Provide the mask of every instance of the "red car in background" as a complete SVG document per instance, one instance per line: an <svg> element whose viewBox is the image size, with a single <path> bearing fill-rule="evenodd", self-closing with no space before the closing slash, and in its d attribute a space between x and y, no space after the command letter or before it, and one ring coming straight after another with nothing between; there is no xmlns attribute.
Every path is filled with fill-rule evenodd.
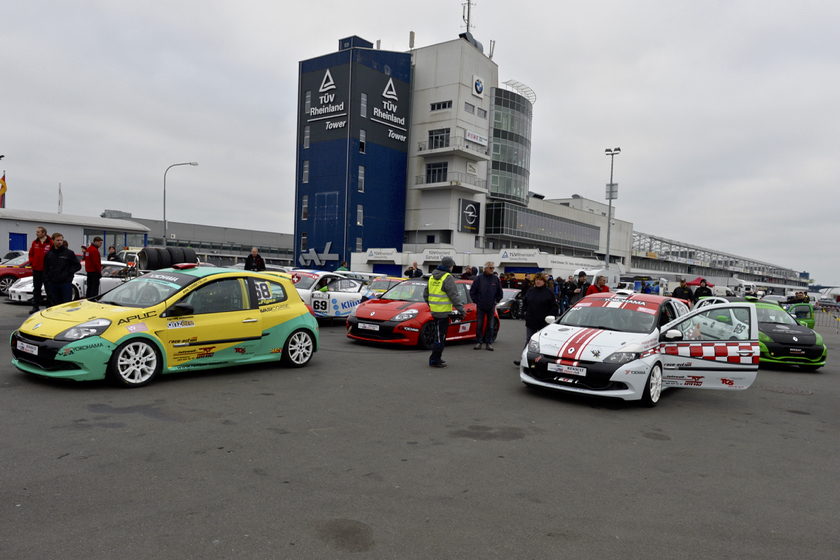
<svg viewBox="0 0 840 560"><path fill-rule="evenodd" d="M29 263L29 259L28 255L22 255L5 262L0 267L0 292L3 296L8 295L8 290L11 285L19 279L32 276L32 269Z"/></svg>
<svg viewBox="0 0 840 560"><path fill-rule="evenodd" d="M347 336L351 339L409 346L431 349L433 342L432 317L428 304L424 302L423 293L427 285L427 280L418 278L405 281L395 286L377 298L362 303L347 317ZM465 340L475 341L477 327L476 322L477 308L468 295L472 280L456 280L457 289L466 311L466 317L450 322L446 341ZM498 332L499 321L497 313L495 323Z"/></svg>

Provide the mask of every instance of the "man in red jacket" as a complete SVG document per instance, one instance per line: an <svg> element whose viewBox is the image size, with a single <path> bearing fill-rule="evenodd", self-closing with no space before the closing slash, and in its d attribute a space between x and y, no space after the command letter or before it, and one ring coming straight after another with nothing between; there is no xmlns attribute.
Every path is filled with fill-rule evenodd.
<svg viewBox="0 0 840 560"><path fill-rule="evenodd" d="M84 251L85 268L87 277L86 284L86 297L89 298L99 295L100 283L102 267L100 249L103 244L103 239L100 237L95 237L92 244Z"/></svg>
<svg viewBox="0 0 840 560"><path fill-rule="evenodd" d="M37 313L41 304L41 293L44 280L43 272L45 255L48 253L52 246L52 240L47 234L46 228L40 226L36 228L36 239L33 241L29 250L29 262L33 272L33 307L30 312Z"/></svg>

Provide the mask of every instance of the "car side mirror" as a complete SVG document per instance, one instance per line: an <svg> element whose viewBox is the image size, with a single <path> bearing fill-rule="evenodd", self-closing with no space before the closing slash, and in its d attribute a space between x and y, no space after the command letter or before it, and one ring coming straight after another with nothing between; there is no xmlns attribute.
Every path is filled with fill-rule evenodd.
<svg viewBox="0 0 840 560"><path fill-rule="evenodd" d="M177 317L179 316L194 315L194 308L191 304L184 302L178 302L171 307L165 312L165 316Z"/></svg>
<svg viewBox="0 0 840 560"><path fill-rule="evenodd" d="M721 315L716 317L716 321L726 323L730 322L729 317L724 315Z"/></svg>
<svg viewBox="0 0 840 560"><path fill-rule="evenodd" d="M549 315L544 318L546 324L552 324L555 322L556 318L557 317Z"/></svg>
<svg viewBox="0 0 840 560"><path fill-rule="evenodd" d="M681 341L683 338L683 334L680 330L676 329L672 329L664 333L664 339L668 341Z"/></svg>

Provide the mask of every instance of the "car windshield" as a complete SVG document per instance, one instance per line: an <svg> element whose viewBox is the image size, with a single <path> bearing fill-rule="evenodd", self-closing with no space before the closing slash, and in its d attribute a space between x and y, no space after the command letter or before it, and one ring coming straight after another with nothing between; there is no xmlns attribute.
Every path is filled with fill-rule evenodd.
<svg viewBox="0 0 840 560"><path fill-rule="evenodd" d="M29 259L28 255L22 255L9 260L3 263L3 266L19 266L27 263Z"/></svg>
<svg viewBox="0 0 840 560"><path fill-rule="evenodd" d="M605 302L598 302L591 305L579 305L572 308L560 319L559 324L573 326L595 328L625 332L642 333L652 332L656 319L656 307L640 306L627 304L620 307L616 306L607 307Z"/></svg>
<svg viewBox="0 0 840 560"><path fill-rule="evenodd" d="M418 302L424 302L423 293L426 287L426 283L418 282L403 282L394 287L379 298L383 300Z"/></svg>
<svg viewBox="0 0 840 560"><path fill-rule="evenodd" d="M198 277L171 272L152 272L121 285L100 297L99 303L128 307L134 307L143 308L153 306L163 301L198 279Z"/></svg>
<svg viewBox="0 0 840 560"><path fill-rule="evenodd" d="M503 289L503 300L507 300L515 298L520 292L520 290L512 289Z"/></svg>
<svg viewBox="0 0 840 560"><path fill-rule="evenodd" d="M396 281L384 279L377 279L370 283L369 288L374 291L384 291L395 285L398 282Z"/></svg>
<svg viewBox="0 0 840 560"><path fill-rule="evenodd" d="M799 325L799 323L785 310L781 307L771 307L757 306L757 311L758 321L761 323L773 323L791 325Z"/></svg>
<svg viewBox="0 0 840 560"><path fill-rule="evenodd" d="M297 274L293 272L292 274L295 287L299 290L307 290L313 286L318 277L306 275L301 274Z"/></svg>

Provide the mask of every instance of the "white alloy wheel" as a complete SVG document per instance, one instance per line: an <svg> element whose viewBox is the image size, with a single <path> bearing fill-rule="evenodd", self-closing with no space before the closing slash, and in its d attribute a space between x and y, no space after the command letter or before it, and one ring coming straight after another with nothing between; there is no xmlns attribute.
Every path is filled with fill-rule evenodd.
<svg viewBox="0 0 840 560"><path fill-rule="evenodd" d="M656 406L660 398L662 390L662 372L661 365L657 363L652 367L646 383L642 397L642 401L645 406L650 407Z"/></svg>
<svg viewBox="0 0 840 560"><path fill-rule="evenodd" d="M314 352L315 348L315 344L311 334L307 331L303 330L299 330L291 334L287 340L282 355L282 359L285 364L291 367L301 367L307 364Z"/></svg>
<svg viewBox="0 0 840 560"><path fill-rule="evenodd" d="M117 349L111 360L111 370L116 381L122 385L130 387L140 387L150 383L162 368L161 360L157 350L151 343L141 340L127 341Z"/></svg>

